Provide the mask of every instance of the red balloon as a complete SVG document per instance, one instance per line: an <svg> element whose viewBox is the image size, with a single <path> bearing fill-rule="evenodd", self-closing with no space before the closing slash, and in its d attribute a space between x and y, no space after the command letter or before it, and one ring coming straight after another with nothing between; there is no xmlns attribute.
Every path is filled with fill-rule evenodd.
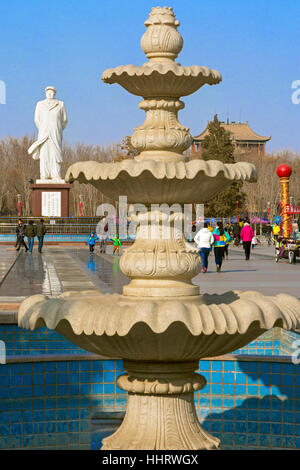
<svg viewBox="0 0 300 470"><path fill-rule="evenodd" d="M291 167L287 164L282 164L280 165L279 165L276 172L277 172L277 174L280 178L283 177L290 177L292 171Z"/></svg>

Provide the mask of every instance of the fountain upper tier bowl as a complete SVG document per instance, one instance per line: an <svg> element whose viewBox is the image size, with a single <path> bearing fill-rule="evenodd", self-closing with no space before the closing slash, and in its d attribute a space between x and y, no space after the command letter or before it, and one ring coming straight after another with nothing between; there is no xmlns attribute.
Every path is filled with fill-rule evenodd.
<svg viewBox="0 0 300 470"><path fill-rule="evenodd" d="M224 164L218 160L209 161L197 160L173 162L167 162L151 160L137 161L133 158L119 162L111 163L101 163L93 161L75 163L69 167L65 179L68 183L77 180L81 183L91 184L113 200L117 200L119 196L126 195L129 203L159 203L163 202L170 203L192 203L205 202L211 199L235 181L247 181L252 182L256 181L256 170L254 165L244 162L232 164Z"/></svg>
<svg viewBox="0 0 300 470"><path fill-rule="evenodd" d="M187 96L194 93L205 84L214 85L219 83L223 80L221 74L217 71L204 66L182 66L175 62L150 62L141 66L129 65L108 69L102 73L102 78L103 82L110 84L116 83L120 85L132 94L146 98L156 97L170 97L177 98L183 96Z"/></svg>

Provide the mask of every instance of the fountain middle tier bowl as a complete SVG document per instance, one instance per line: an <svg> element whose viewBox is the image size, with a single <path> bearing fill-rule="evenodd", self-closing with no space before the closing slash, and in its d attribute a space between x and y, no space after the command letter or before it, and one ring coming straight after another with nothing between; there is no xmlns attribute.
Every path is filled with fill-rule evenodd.
<svg viewBox="0 0 300 470"><path fill-rule="evenodd" d="M217 71L204 66L182 66L175 62L167 61L165 62L157 62L147 63L142 66L128 65L108 69L103 72L102 77L103 82L110 84L118 83L120 85L132 94L146 98L155 97L173 97L177 98L192 94L205 84L214 85L219 83L223 80L221 74Z"/></svg>
<svg viewBox="0 0 300 470"><path fill-rule="evenodd" d="M65 179L67 183L77 180L81 183L91 184L107 196L114 200L126 195L129 203L142 203L146 204L166 202L171 204L178 203L184 204L205 202L211 199L233 182L238 181L247 181L252 182L256 181L256 170L254 165L244 162L240 162L233 164L225 164L216 160L205 161L199 160L168 162L150 160L137 161L133 159L127 159L120 162L106 163L101 163L93 161L75 163L69 167Z"/></svg>
<svg viewBox="0 0 300 470"><path fill-rule="evenodd" d="M24 300L19 310L18 321L20 327L33 330L45 326L58 332L75 344L88 351L110 357L136 361L169 362L198 360L200 358L217 356L229 353L244 346L259 336L267 330L277 326L289 330L300 329L300 302L295 298L283 293L273 297L266 297L257 292L244 292L232 291L219 295L203 295L168 299L138 298L116 294L103 294L91 291L82 293L68 292L54 298L49 298L42 295L35 295Z"/></svg>

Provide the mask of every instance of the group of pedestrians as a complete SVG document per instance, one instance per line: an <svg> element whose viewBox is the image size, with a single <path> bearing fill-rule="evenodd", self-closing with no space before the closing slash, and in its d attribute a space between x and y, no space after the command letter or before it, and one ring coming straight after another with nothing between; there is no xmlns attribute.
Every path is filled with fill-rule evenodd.
<svg viewBox="0 0 300 470"><path fill-rule="evenodd" d="M248 220L245 220L242 227L238 231L235 225L232 227L230 223L227 223L224 228L221 221L217 222L216 228L214 230L206 221L204 224L204 228L200 229L193 239L198 248L202 261L202 272L206 274L208 267L208 261L210 253L214 250L214 254L216 267L216 271L220 273L224 258L228 259L228 252L229 244L232 238L235 240L238 236L239 243L242 242L245 254L245 260L249 262L251 248L255 240L255 234Z"/></svg>
<svg viewBox="0 0 300 470"><path fill-rule="evenodd" d="M35 237L39 238L38 239L38 252L41 253L43 247L44 237L47 231L45 224L43 219L40 219L40 223L36 224L31 220L29 222L26 226L22 219L19 219L16 229L16 234L17 238L15 247L18 252L22 246L24 247L26 252L32 253L34 244ZM25 241L26 236L28 245L27 245Z"/></svg>
<svg viewBox="0 0 300 470"><path fill-rule="evenodd" d="M224 229L222 222L217 222L217 226L212 232L209 227L208 223L204 223L204 227L196 234L194 240L196 244L199 249L200 255L202 259L203 268L202 269L203 273L206 273L208 268L208 259L213 247L217 272L221 271L222 264L226 253L226 246L228 246L231 238L228 233ZM228 257L228 250L227 252L227 259Z"/></svg>

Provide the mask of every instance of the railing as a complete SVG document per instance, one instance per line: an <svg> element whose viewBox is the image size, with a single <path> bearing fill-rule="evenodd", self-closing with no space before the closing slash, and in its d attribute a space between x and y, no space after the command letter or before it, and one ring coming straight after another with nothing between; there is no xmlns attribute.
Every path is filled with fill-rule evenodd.
<svg viewBox="0 0 300 470"><path fill-rule="evenodd" d="M45 224L47 231L47 235L56 234L90 234L90 232L96 230L97 223L90 224ZM0 223L0 235L7 234L16 234L16 230L17 224L6 224Z"/></svg>

